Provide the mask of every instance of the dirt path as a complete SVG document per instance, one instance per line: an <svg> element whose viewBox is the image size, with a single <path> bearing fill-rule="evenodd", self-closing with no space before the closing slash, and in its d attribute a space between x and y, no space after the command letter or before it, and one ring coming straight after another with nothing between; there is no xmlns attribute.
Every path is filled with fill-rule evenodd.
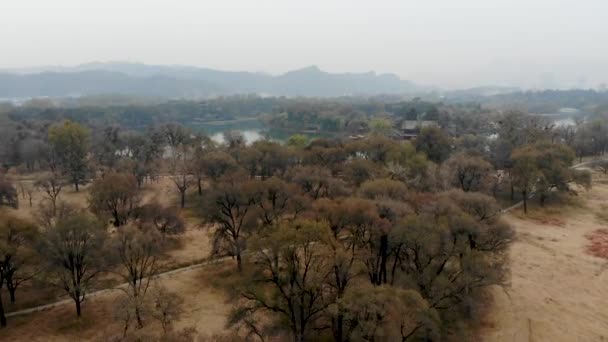
<svg viewBox="0 0 608 342"><path fill-rule="evenodd" d="M561 222L557 220L551 224L519 219L509 213L505 217L517 230L517 239L511 249L511 286L506 292L501 289L493 289L494 302L492 313L483 324L486 328L482 332L483 339L489 341L608 341L608 272L607 261L587 254L586 249L589 243L586 235L600 228L607 228L608 224L598 221L596 214L608 200L608 184L594 184L594 188L589 192L582 195L586 200L586 206L568 215L564 214Z"/></svg>

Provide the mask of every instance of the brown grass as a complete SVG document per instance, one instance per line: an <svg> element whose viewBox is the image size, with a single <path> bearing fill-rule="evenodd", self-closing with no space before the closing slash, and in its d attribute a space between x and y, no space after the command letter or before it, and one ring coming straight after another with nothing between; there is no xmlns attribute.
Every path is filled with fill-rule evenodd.
<svg viewBox="0 0 608 342"><path fill-rule="evenodd" d="M67 341L102 340L106 337L121 331L122 326L120 322L115 321L113 311L115 299L120 295L121 291L115 291L86 301L83 307L83 315L82 319L76 319L73 304L62 305L48 310L27 315L9 318L9 326L1 332L0 340L15 341ZM157 285L162 285L184 298L183 308L184 312L179 320L175 324L175 329L182 329L188 327L195 327L200 334L219 334L225 331L226 319L230 309L223 292L210 285L211 276L216 273L212 269L202 268L167 276L157 280ZM160 330L160 324L149 318L141 334L158 334Z"/></svg>
<svg viewBox="0 0 608 342"><path fill-rule="evenodd" d="M519 211L504 217L516 228L516 240L510 249L511 269L510 286L505 290L497 287L492 290L495 305L481 323L483 327L479 340L492 341L599 341L608 337L608 310L608 297L605 290L608 279L605 260L588 254L589 235L606 227L596 219L596 213L608 199L608 185L594 182L594 187L588 192L579 192L579 204L569 205L563 208L550 206L542 211L532 207L527 217Z"/></svg>

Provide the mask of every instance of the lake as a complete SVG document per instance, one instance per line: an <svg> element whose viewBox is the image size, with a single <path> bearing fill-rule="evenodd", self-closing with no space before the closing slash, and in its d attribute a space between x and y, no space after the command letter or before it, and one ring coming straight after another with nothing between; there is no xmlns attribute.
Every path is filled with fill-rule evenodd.
<svg viewBox="0 0 608 342"><path fill-rule="evenodd" d="M274 129L270 129L266 127L257 118L245 119L228 121L208 122L194 123L189 126L194 130L203 133L210 137L213 141L220 144L225 142L224 136L224 132L231 131L240 131L243 135L247 144L250 144L259 140L268 139L273 141L284 142L291 136L298 132L294 132ZM316 134L303 134L311 138L325 137L328 135Z"/></svg>

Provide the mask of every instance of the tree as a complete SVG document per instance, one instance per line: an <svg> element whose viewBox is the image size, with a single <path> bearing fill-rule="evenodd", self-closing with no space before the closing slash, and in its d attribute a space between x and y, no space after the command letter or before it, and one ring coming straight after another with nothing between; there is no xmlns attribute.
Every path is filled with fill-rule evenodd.
<svg viewBox="0 0 608 342"><path fill-rule="evenodd" d="M124 143L120 126L108 126L99 131L102 131L96 135L94 131L92 141L93 139L92 149L96 162L102 167L107 170L111 170L116 168L120 156L124 149Z"/></svg>
<svg viewBox="0 0 608 342"><path fill-rule="evenodd" d="M423 209L420 213L407 216L401 220L390 233L393 261L391 283L416 290L428 301L429 307L439 310L453 310L458 308L460 304L470 302L475 290L491 285L501 285L505 281L507 262L505 251L513 236L511 227L497 220L480 222L447 201L438 200L434 206Z"/></svg>
<svg viewBox="0 0 608 342"><path fill-rule="evenodd" d="M223 134L223 138L229 149L231 149L245 146L246 142L245 138L242 132L238 131L225 131Z"/></svg>
<svg viewBox="0 0 608 342"><path fill-rule="evenodd" d="M172 331L173 323L178 320L183 312L181 306L183 302L182 298L163 287L154 285L149 288L148 294L144 297L140 296L134 297L132 292L126 292L125 295L118 297L114 304L114 318L123 323L122 339L118 336L111 340L124 341L139 341L176 342L194 342L199 340L195 338L196 331L192 328L188 328L178 331ZM162 334L158 335L149 335L145 332L139 331L129 336L128 333L132 323L137 321L137 312L143 317L157 319L162 326Z"/></svg>
<svg viewBox="0 0 608 342"><path fill-rule="evenodd" d="M527 213L527 206L528 196L530 195L541 176L541 173L536 162L538 156L535 151L529 148L521 148L513 151L512 158L513 162L513 166L510 171L512 179L513 186L521 192L523 203L524 213Z"/></svg>
<svg viewBox="0 0 608 342"><path fill-rule="evenodd" d="M259 174L259 162L262 158L262 154L258 150L251 146L247 147L243 147L230 150L230 153L237 165L235 165L226 157L218 158L218 164L222 161L226 165L218 165L217 171L208 170L215 175L214 179L217 180L221 175L232 172L240 166L242 168L247 171L250 177L253 178ZM225 168L225 173L220 171ZM209 161L207 165L212 165Z"/></svg>
<svg viewBox="0 0 608 342"><path fill-rule="evenodd" d="M159 169L156 164L162 153L162 147L163 137L160 132L152 131L145 134L130 134L125 137L125 158L122 159L117 167L119 169L133 174L137 180L138 187L141 187L146 177L152 175L155 169Z"/></svg>
<svg viewBox="0 0 608 342"><path fill-rule="evenodd" d="M165 235L175 235L183 233L185 230L185 223L183 219L179 214L178 208L172 207L165 207L156 202L151 202L137 208L134 216L137 218L139 226L143 228L153 227L161 233Z"/></svg>
<svg viewBox="0 0 608 342"><path fill-rule="evenodd" d="M181 208L185 208L185 202L187 189L192 185L193 181L192 177L195 166L194 163L194 152L191 145L186 142L176 146L171 146L171 155L169 159L169 165L170 179L172 180L180 194L180 204Z"/></svg>
<svg viewBox="0 0 608 342"><path fill-rule="evenodd" d="M229 154L225 152L221 151L212 151L203 157L201 162L204 174L208 177L214 181L216 181L223 176L232 172L235 172L238 168L237 164L233 157Z"/></svg>
<svg viewBox="0 0 608 342"><path fill-rule="evenodd" d="M347 192L345 183L340 179L332 177L331 172L324 168L317 166L297 166L290 169L287 173L286 178L301 187L302 191L314 199L317 199L323 197L335 197L346 194Z"/></svg>
<svg viewBox="0 0 608 342"><path fill-rule="evenodd" d="M113 246L112 250L116 252L119 261L123 268L122 277L129 285L129 290L135 304L135 317L139 329L143 327L143 315L139 304L143 302L150 285L153 276L157 274L159 270L159 259L163 249L162 240L157 230L147 230L143 231L133 227L126 227L118 232L118 235L113 242Z"/></svg>
<svg viewBox="0 0 608 342"><path fill-rule="evenodd" d="M573 182L587 188L591 187L590 177L590 173L586 171L577 170L570 168L575 157L574 152L568 147L562 144L538 143L537 144L525 145L513 151L512 157L513 165L511 172L513 178L514 186L524 193L528 194L533 190L538 193L541 207L553 189L564 192L571 192L569 184ZM524 211L527 212L527 199L524 199Z"/></svg>
<svg viewBox="0 0 608 342"><path fill-rule="evenodd" d="M274 175L278 176L282 176L288 168L288 167L294 163L293 152L278 143L264 140L253 142L253 147L260 152L259 166L260 168L260 175L264 178L270 177Z"/></svg>
<svg viewBox="0 0 608 342"><path fill-rule="evenodd" d="M154 292L153 296L154 310L152 310L152 316L160 322L163 329L163 333L166 335L169 331L173 322L177 320L181 315L183 311L181 308L181 304L183 303L183 299L174 293L171 292L164 287L160 287Z"/></svg>
<svg viewBox="0 0 608 342"><path fill-rule="evenodd" d="M451 145L450 139L445 132L435 125L421 128L420 134L415 138L415 146L417 151L425 153L428 159L436 163L441 163L450 155Z"/></svg>
<svg viewBox="0 0 608 342"><path fill-rule="evenodd" d="M369 125L372 134L377 135L387 135L392 132L391 131L393 127L393 125L391 121L387 119L383 118L374 118L370 120Z"/></svg>
<svg viewBox="0 0 608 342"><path fill-rule="evenodd" d="M345 177L353 184L357 186L364 182L374 178L379 175L381 171L376 164L369 160L357 158L350 161L345 167Z"/></svg>
<svg viewBox="0 0 608 342"><path fill-rule="evenodd" d="M294 220L303 211L307 208L308 202L306 198L299 194L298 187L294 184L290 184L276 177L272 177L264 180L253 180L249 185L252 203L254 204L256 213L263 225L270 226L277 224L284 220Z"/></svg>
<svg viewBox="0 0 608 342"><path fill-rule="evenodd" d="M213 145L212 141L208 137L201 135L197 135L193 140L193 160L192 171L196 179L198 195L201 196L202 194L202 182L206 167L205 162L205 157L209 150Z"/></svg>
<svg viewBox="0 0 608 342"><path fill-rule="evenodd" d="M76 214L82 210L73 204L63 201L58 201L57 205L55 208L47 201L41 201L38 206L37 210L34 214L35 220L38 225L45 230L48 230L55 226L57 222L72 216Z"/></svg>
<svg viewBox="0 0 608 342"><path fill-rule="evenodd" d="M200 212L205 221L218 224L213 236L213 254L226 254L236 258L238 271L242 270L242 253L245 248L247 239L250 237L252 231L257 225L252 196L248 182L242 182L242 175L232 175L215 185L207 196L201 202Z"/></svg>
<svg viewBox="0 0 608 342"><path fill-rule="evenodd" d="M300 134L294 134L287 139L286 145L297 149L304 149L308 144L309 140L307 136Z"/></svg>
<svg viewBox="0 0 608 342"><path fill-rule="evenodd" d="M49 129L48 134L48 139L52 149L59 160L60 165L63 170L68 176L77 191L79 190L79 185L85 182L88 169L87 162L87 155L89 147L89 131L84 127L72 121L66 120L61 123L52 125Z"/></svg>
<svg viewBox="0 0 608 342"><path fill-rule="evenodd" d="M15 294L17 287L25 281L31 278L34 271L28 269L28 264L32 262L35 255L34 248L34 243L37 236L37 229L33 224L2 211L0 218L0 291L5 283L10 294L11 302L15 302ZM0 324L3 328L7 323L0 292Z"/></svg>
<svg viewBox="0 0 608 342"><path fill-rule="evenodd" d="M361 197L371 199L378 199L405 200L407 195L407 186L402 182L390 179L375 179L377 180L372 180L362 183L358 191Z"/></svg>
<svg viewBox="0 0 608 342"><path fill-rule="evenodd" d="M94 181L90 191L89 204L91 209L98 217L103 218L109 216L112 218L112 224L116 227L126 224L129 219L133 217L140 200L140 195L135 177L129 174L123 174L112 172L103 177Z"/></svg>
<svg viewBox="0 0 608 342"><path fill-rule="evenodd" d="M461 190L451 190L445 194L449 201L451 201L468 214L480 221L490 220L490 219L495 218L500 211L500 207L494 198L484 194L476 192L464 192Z"/></svg>
<svg viewBox="0 0 608 342"><path fill-rule="evenodd" d="M49 275L49 281L56 286L64 290L75 303L77 317L81 317L81 305L84 300L95 277L104 269L104 254L106 235L105 228L103 224L90 215L83 213L78 213L61 220L45 232L41 249L43 256L48 261L47 271Z"/></svg>
<svg viewBox="0 0 608 342"><path fill-rule="evenodd" d="M439 340L439 325L440 319L437 311L429 307L428 303L415 291L383 285L378 287L362 286L350 288L338 303L338 309L345 317L346 332L347 340L362 341L400 341L423 340L428 341Z"/></svg>
<svg viewBox="0 0 608 342"><path fill-rule="evenodd" d="M57 201L60 193L63 187L63 181L58 173L53 172L49 172L38 179L35 183L35 187L41 190L46 195L50 202L52 206L53 213L55 213L57 208Z"/></svg>
<svg viewBox="0 0 608 342"><path fill-rule="evenodd" d="M6 206L14 208L18 208L19 201L18 200L18 195L17 191L13 185L6 178L0 177L0 206Z"/></svg>
<svg viewBox="0 0 608 342"><path fill-rule="evenodd" d="M445 162L443 166L445 174L447 175L449 184L459 188L466 192L473 191L481 191L485 189L489 186L492 169L492 165L481 157L459 153L451 157Z"/></svg>
<svg viewBox="0 0 608 342"><path fill-rule="evenodd" d="M242 275L240 293L243 301L231 314L229 325L244 325L259 332L288 331L294 341L304 341L312 338L313 329L317 320L331 303L325 299L326 293L323 285L329 274L330 270L324 260L322 246L315 244L327 231L327 227L317 223L304 221L283 224L251 242L251 266L248 273ZM259 326L268 320L270 325L263 328Z"/></svg>
<svg viewBox="0 0 608 342"><path fill-rule="evenodd" d="M599 159L601 160L597 160L594 164L594 168L604 174L608 174L608 160L604 159Z"/></svg>

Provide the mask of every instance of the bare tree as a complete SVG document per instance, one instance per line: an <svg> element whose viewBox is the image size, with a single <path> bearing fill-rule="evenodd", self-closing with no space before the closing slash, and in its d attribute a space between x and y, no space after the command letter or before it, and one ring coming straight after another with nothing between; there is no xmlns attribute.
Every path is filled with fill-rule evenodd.
<svg viewBox="0 0 608 342"><path fill-rule="evenodd" d="M138 328L143 327L143 314L140 309L139 303L144 301L152 279L158 273L160 266L159 261L162 251L162 240L157 230L148 229L145 232L133 227L126 227L120 230L113 244L112 250L116 251L118 259L123 267L122 277L129 285L128 290L135 304L135 318L137 321Z"/></svg>
<svg viewBox="0 0 608 342"><path fill-rule="evenodd" d="M40 178L35 182L35 186L43 192L51 202L54 214L56 211L58 198L63 186L63 181L58 173L54 172L49 172Z"/></svg>
<svg viewBox="0 0 608 342"><path fill-rule="evenodd" d="M164 334L166 334L170 331L173 322L179 318L183 311L180 305L183 303L183 299L177 295L169 291L163 287L154 290L153 299L154 306L152 312L152 316L160 322L163 329Z"/></svg>
<svg viewBox="0 0 608 342"><path fill-rule="evenodd" d="M18 195L17 191L10 181L3 177L0 177L0 206L8 206L14 208L18 208L19 203L18 199Z"/></svg>
<svg viewBox="0 0 608 342"><path fill-rule="evenodd" d="M210 223L217 223L218 226L214 232L213 243L213 253L230 255L236 257L238 270L242 270L242 253L253 228L257 225L254 209L254 204L251 194L251 190L248 183L240 180L248 178L235 175L216 185L204 199L201 211L205 220Z"/></svg>
<svg viewBox="0 0 608 342"><path fill-rule="evenodd" d="M81 306L95 277L103 270L104 263L105 227L90 214L79 213L59 221L45 233L44 242L42 252L48 263L49 281L54 285L64 290L75 303L77 316L81 317Z"/></svg>
<svg viewBox="0 0 608 342"><path fill-rule="evenodd" d="M135 216L137 217L138 223L141 227L153 227L155 228L164 235L174 235L183 233L185 230L185 223L183 218L179 214L179 209L174 207L165 207L157 202L152 202L137 208Z"/></svg>

